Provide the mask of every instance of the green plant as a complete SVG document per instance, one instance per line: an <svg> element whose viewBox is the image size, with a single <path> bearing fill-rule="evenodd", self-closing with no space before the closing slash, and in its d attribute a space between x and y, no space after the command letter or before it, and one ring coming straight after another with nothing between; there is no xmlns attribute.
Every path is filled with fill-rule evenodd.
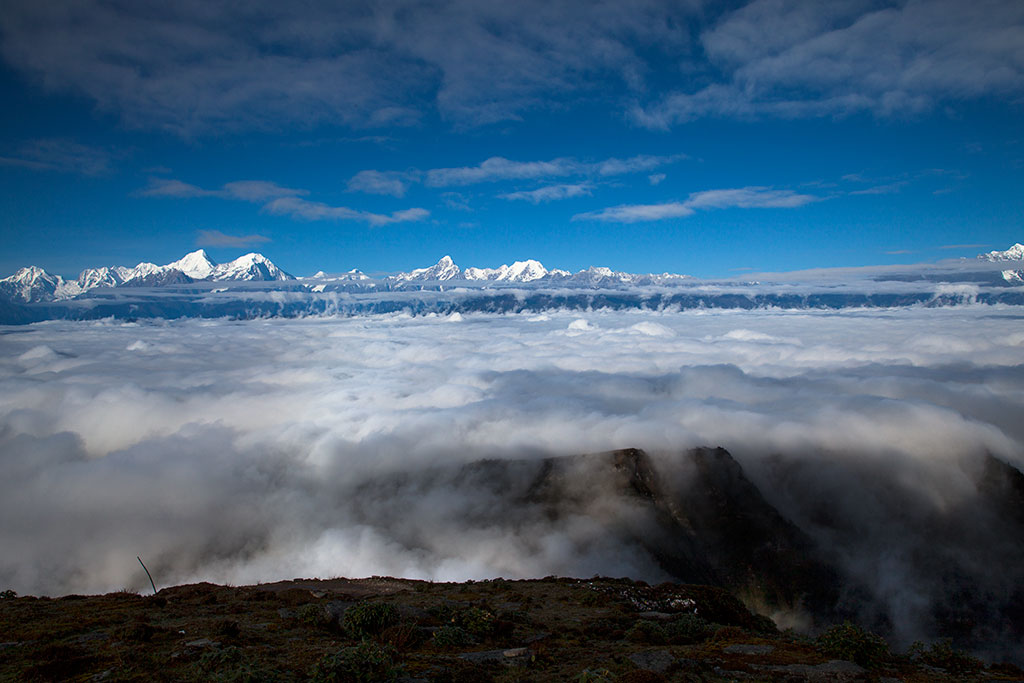
<svg viewBox="0 0 1024 683"><path fill-rule="evenodd" d="M471 607L459 613L455 618L455 623L476 638L486 638L493 632L496 621L495 616L491 613L485 610L475 607Z"/></svg>
<svg viewBox="0 0 1024 683"><path fill-rule="evenodd" d="M650 644L665 644L668 640L668 635L665 628L659 624L655 622L647 620L638 620L631 628L626 631L625 636L629 641Z"/></svg>
<svg viewBox="0 0 1024 683"><path fill-rule="evenodd" d="M581 672L576 679L576 683L611 683L616 680L616 676L607 669L599 669L593 670L588 668Z"/></svg>
<svg viewBox="0 0 1024 683"><path fill-rule="evenodd" d="M348 608L344 613L342 624L345 630L355 638L364 638L377 635L390 625L396 621L398 616L396 608L392 604L384 603L362 602Z"/></svg>
<svg viewBox="0 0 1024 683"><path fill-rule="evenodd" d="M365 640L356 646L344 648L332 655L326 655L317 662L310 673L310 683L366 683L395 680L404 673L397 661L397 655L393 647L381 646L371 641Z"/></svg>
<svg viewBox="0 0 1024 683"><path fill-rule="evenodd" d="M930 666L944 669L951 673L969 673L984 668L983 662L962 650L953 649L951 639L944 639L927 646L919 641L913 643L909 649L908 654L913 661Z"/></svg>
<svg viewBox="0 0 1024 683"><path fill-rule="evenodd" d="M848 621L840 625L833 626L817 638L815 645L818 650L824 654L841 659L853 661L862 666L869 668L876 666L887 661L892 657L888 646L882 638Z"/></svg>
<svg viewBox="0 0 1024 683"><path fill-rule="evenodd" d="M8 589L6 590L0 591L0 599L13 599L17 597L17 593L12 590Z"/></svg>
<svg viewBox="0 0 1024 683"><path fill-rule="evenodd" d="M438 628L433 634L432 638L436 646L443 648L453 648L465 646L471 644L473 640L469 633L461 627L449 624Z"/></svg>
<svg viewBox="0 0 1024 683"><path fill-rule="evenodd" d="M705 641L712 633L712 629L710 624L702 618L694 614L682 614L674 619L665 629L669 641L674 644L689 644Z"/></svg>
<svg viewBox="0 0 1024 683"><path fill-rule="evenodd" d="M333 617L321 603L309 603L299 607L296 611L296 617L300 622L316 627L325 627L331 625L334 621Z"/></svg>
<svg viewBox="0 0 1024 683"><path fill-rule="evenodd" d="M242 648L232 646L221 649L212 650L203 654L193 669L194 680L215 681L223 683L262 683L281 680L279 672L266 668L256 659L245 652Z"/></svg>

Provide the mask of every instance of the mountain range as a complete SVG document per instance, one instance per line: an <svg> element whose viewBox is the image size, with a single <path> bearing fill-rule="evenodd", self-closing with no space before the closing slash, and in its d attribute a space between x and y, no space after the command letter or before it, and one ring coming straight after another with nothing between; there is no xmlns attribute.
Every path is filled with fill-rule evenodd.
<svg viewBox="0 0 1024 683"><path fill-rule="evenodd" d="M176 261L162 266L147 262L140 263L134 267L108 266L84 269L76 279L66 279L59 275L54 275L37 266L22 267L13 275L0 280L0 293L13 301L31 303L72 299L93 289L127 286L151 287L200 281L274 281L295 280L293 276L280 269L262 254L250 253L224 264L219 264L212 260L202 248L188 254Z"/></svg>
<svg viewBox="0 0 1024 683"><path fill-rule="evenodd" d="M310 277L296 277L282 270L262 254L250 253L219 265L201 248L165 265L143 262L134 267L114 266L87 268L75 280L52 274L37 266L29 266L0 281L0 321L7 323L54 318L125 314L125 310L146 311L146 317L269 315L306 315L333 312L384 312L411 308L421 311L487 310L496 312L522 308L633 306L726 307L801 307L896 306L926 303L942 305L966 301L1021 304L1020 284L1024 284L1024 245L1018 243L1006 250L932 264L818 271L759 275L757 280L728 279L713 281L677 274L634 274L597 266L574 272L547 268L537 260L518 261L495 268L460 267L447 254L434 265L405 272L370 276L357 269L331 275L321 271ZM412 304L409 296L425 296L429 292L474 295L480 300ZM509 288L529 289L531 301L508 300ZM260 299L258 292L279 292L287 298ZM230 287L212 287L210 283L230 283ZM622 300L623 296L641 297L642 301Z"/></svg>
<svg viewBox="0 0 1024 683"><path fill-rule="evenodd" d="M200 248L175 261L161 266L146 261L131 268L122 266L87 268L75 280L52 274L37 266L22 267L13 275L0 280L0 294L17 303L40 303L73 299L96 288L135 287L156 287L206 281L233 281L266 282L296 280L314 280L321 284L374 280L357 269L335 275L329 275L321 271L308 278L296 278L282 270L262 254L250 253L224 264L217 264ZM519 261L496 268L460 268L447 254L434 265L379 278L384 287L401 286L405 284L431 282L524 283L562 282L588 285L619 284L664 284L692 280L691 276L672 274L636 274L614 271L605 267L594 267L574 273L558 269L549 270L536 260Z"/></svg>

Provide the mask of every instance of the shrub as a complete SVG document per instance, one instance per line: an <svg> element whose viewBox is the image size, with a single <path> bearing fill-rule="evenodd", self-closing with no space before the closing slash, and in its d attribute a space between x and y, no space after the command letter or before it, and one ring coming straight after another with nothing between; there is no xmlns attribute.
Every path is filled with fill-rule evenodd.
<svg viewBox="0 0 1024 683"><path fill-rule="evenodd" d="M368 683L382 681L394 681L404 673L396 660L396 654L393 647L381 646L371 641L365 640L357 646L344 648L332 655L326 655L315 664L310 674L311 683Z"/></svg>
<svg viewBox="0 0 1024 683"><path fill-rule="evenodd" d="M639 620L630 629L626 631L625 637L629 640L635 642L651 644L665 644L668 640L668 635L664 627L655 622L646 620Z"/></svg>
<svg viewBox="0 0 1024 683"><path fill-rule="evenodd" d="M298 608L295 614L296 618L301 622L308 625L316 627L327 627L334 623L334 618L321 603L308 603Z"/></svg>
<svg viewBox="0 0 1024 683"><path fill-rule="evenodd" d="M475 607L471 607L458 614L455 619L455 624L463 628L471 635L477 638L485 638L491 635L495 626L495 616L491 613L485 610Z"/></svg>
<svg viewBox="0 0 1024 683"><path fill-rule="evenodd" d="M342 625L348 633L357 638L365 638L379 634L387 627L396 621L398 616L396 608L392 604L382 603L362 602L348 608L344 613Z"/></svg>
<svg viewBox="0 0 1024 683"><path fill-rule="evenodd" d="M616 676L607 669L597 669L593 670L588 668L581 672L577 678L575 683L611 683L616 680Z"/></svg>
<svg viewBox="0 0 1024 683"><path fill-rule="evenodd" d="M265 667L256 659L238 647L232 646L226 648L213 650L205 652L194 667L194 678L198 680L228 683L261 683L280 680L281 676L278 672Z"/></svg>
<svg viewBox="0 0 1024 683"><path fill-rule="evenodd" d="M381 640L386 643L393 646L400 651L410 649L416 646L422 640L421 633L414 625L407 623L400 623L388 627L381 633Z"/></svg>
<svg viewBox="0 0 1024 683"><path fill-rule="evenodd" d="M887 644L882 638L846 620L842 625L833 626L816 639L816 648L824 654L841 659L853 661L862 666L869 668L876 666L890 659L891 655Z"/></svg>
<svg viewBox="0 0 1024 683"><path fill-rule="evenodd" d="M665 629L670 642L674 644L690 644L704 641L712 634L712 628L704 619L694 614L684 614L675 618Z"/></svg>
<svg viewBox="0 0 1024 683"><path fill-rule="evenodd" d="M0 599L13 599L17 597L17 593L13 590L8 589L6 590L0 591Z"/></svg>
<svg viewBox="0 0 1024 683"><path fill-rule="evenodd" d="M944 669L951 673L969 673L984 668L984 664L978 659L961 650L953 649L951 639L945 639L934 643L929 647L919 641L912 644L908 653L913 661L930 666Z"/></svg>
<svg viewBox="0 0 1024 683"><path fill-rule="evenodd" d="M442 648L452 648L466 646L471 644L473 640L469 633L461 627L453 625L446 625L437 629L433 634L432 638L435 645Z"/></svg>

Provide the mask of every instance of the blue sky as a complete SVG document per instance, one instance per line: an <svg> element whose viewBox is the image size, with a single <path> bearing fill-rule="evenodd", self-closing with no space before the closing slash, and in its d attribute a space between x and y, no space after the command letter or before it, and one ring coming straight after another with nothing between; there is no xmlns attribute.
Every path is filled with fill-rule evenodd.
<svg viewBox="0 0 1024 683"><path fill-rule="evenodd" d="M170 261L201 245L220 261L256 249L295 275L360 268L368 272L414 268L449 254L461 265L493 266L529 257L571 271L596 264L634 272L678 272L713 278L763 270L929 261L1010 246L1024 237L1024 5L1017 0L819 3L773 0L748 2L465 2L281 3L136 2L8 0L0 12L0 273L32 263L69 276L88 266Z"/></svg>

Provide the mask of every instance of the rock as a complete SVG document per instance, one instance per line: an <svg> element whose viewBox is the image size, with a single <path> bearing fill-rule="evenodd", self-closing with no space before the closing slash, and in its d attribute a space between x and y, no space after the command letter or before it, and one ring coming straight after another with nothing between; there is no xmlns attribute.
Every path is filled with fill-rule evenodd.
<svg viewBox="0 0 1024 683"><path fill-rule="evenodd" d="M734 644L723 648L723 652L727 654L756 655L766 655L775 650L774 646L761 644Z"/></svg>
<svg viewBox="0 0 1024 683"><path fill-rule="evenodd" d="M657 620L664 621L672 619L675 615L669 613L657 611L646 611L641 613L637 616L642 619Z"/></svg>
<svg viewBox="0 0 1024 683"><path fill-rule="evenodd" d="M653 650L634 653L629 655L629 659L639 668L654 671L660 673L664 672L675 662L675 658L666 650Z"/></svg>
<svg viewBox="0 0 1024 683"><path fill-rule="evenodd" d="M207 638L202 638L197 640L189 641L184 645L188 648L193 648L198 649L219 647L220 643Z"/></svg>

